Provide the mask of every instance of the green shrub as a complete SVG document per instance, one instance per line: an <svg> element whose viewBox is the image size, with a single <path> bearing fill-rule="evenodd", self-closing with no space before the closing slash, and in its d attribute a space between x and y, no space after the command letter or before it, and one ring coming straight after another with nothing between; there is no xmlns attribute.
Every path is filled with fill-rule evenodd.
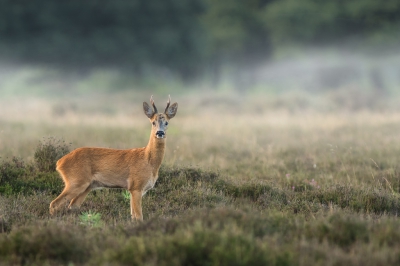
<svg viewBox="0 0 400 266"><path fill-rule="evenodd" d="M313 230L311 237L317 237L321 241L325 239L343 248L347 248L351 245L357 242L368 242L369 237L368 230L365 222L358 221L357 219L351 220L350 217L344 217L340 215L332 215L326 223L321 223L317 228Z"/></svg>
<svg viewBox="0 0 400 266"><path fill-rule="evenodd" d="M221 229L204 226L198 219L197 222L190 227L181 229L169 235L156 235L148 237L130 237L128 241L124 241L118 249L110 248L101 254L101 258L96 258L93 262L115 265L293 265L293 255L285 248L278 248L267 241L264 242L254 238L252 234L230 224Z"/></svg>
<svg viewBox="0 0 400 266"><path fill-rule="evenodd" d="M10 161L4 161L0 163L0 193L4 195L9 195L21 193L29 195L39 191L47 191L53 194L59 193L63 185L61 180L56 172L39 172L35 171L35 167L33 165L27 164L21 159L14 156Z"/></svg>
<svg viewBox="0 0 400 266"><path fill-rule="evenodd" d="M130 202L131 196L130 192L127 190L123 190L121 194L122 194L123 199L127 201L128 202Z"/></svg>
<svg viewBox="0 0 400 266"><path fill-rule="evenodd" d="M31 265L33 264L42 265L46 262L51 262L52 265L61 263L66 264L72 262L78 263L83 261L85 257L85 241L83 241L83 232L76 227L48 225L44 227L36 225L19 228L14 230L9 235L0 235L0 259L3 263L7 262L11 265L22 265L26 264Z"/></svg>
<svg viewBox="0 0 400 266"><path fill-rule="evenodd" d="M9 195L20 189L18 189L15 185L25 178L31 173L33 172L33 167L25 164L23 160L14 156L10 161L4 161L0 163L0 193L2 194Z"/></svg>
<svg viewBox="0 0 400 266"><path fill-rule="evenodd" d="M41 141L37 147L34 156L35 164L38 170L44 172L51 172L56 170L56 162L62 157L70 151L69 146L63 140L59 140L51 137L46 141Z"/></svg>
<svg viewBox="0 0 400 266"><path fill-rule="evenodd" d="M322 204L328 205L333 203L341 208L349 208L357 212L363 212L380 214L387 213L397 215L400 210L400 203L397 197L388 193L362 189L356 189L350 186L337 185L330 188L323 190L320 189L310 190L301 194L296 195L299 200L303 200L311 202L318 202Z"/></svg>
<svg viewBox="0 0 400 266"><path fill-rule="evenodd" d="M14 180L18 178L27 174L27 171L32 170L32 168L28 166L26 166L23 160L17 157L13 157L10 161L3 161L0 165L0 185Z"/></svg>
<svg viewBox="0 0 400 266"><path fill-rule="evenodd" d="M101 216L101 214L96 212L88 211L89 212L84 212L79 216L81 223L81 224L93 227L98 227L102 225Z"/></svg>

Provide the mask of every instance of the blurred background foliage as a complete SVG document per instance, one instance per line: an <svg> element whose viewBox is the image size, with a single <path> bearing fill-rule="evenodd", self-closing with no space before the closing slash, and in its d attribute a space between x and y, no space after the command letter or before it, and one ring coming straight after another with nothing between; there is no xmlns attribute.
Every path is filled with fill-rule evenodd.
<svg viewBox="0 0 400 266"><path fill-rule="evenodd" d="M22 63L54 67L82 74L89 73L95 68L115 69L119 71L124 71L137 78L142 78L153 74L159 77L177 79L185 83L207 79L215 86L221 83L222 72L229 70L239 87L246 87L257 69L264 63L306 47L337 47L346 46L354 50L377 51L384 52L391 48L396 50L400 42L400 2L396 0L377 1L373 0L221 0L135 0L129 1L119 0L109 1L103 0L71 1L37 0L33 1L21 0L0 0L0 58L3 62ZM369 75L376 83L380 83L380 70L372 69ZM346 69L332 69L351 75L355 71ZM321 84L327 88L332 84Z"/></svg>
<svg viewBox="0 0 400 266"><path fill-rule="evenodd" d="M378 44L383 45L376 39L384 37L386 43L390 37L399 37L400 18L398 15L400 11L400 2L395 0L390 0L382 2L367 0L330 0L326 1L318 0L305 0L301 1L291 0L278 0L273 2L265 8L265 16L266 26L269 30L271 37L277 45L287 42L291 42L309 44L318 44L318 45L330 43L339 44L346 40L356 42L358 46L372 46Z"/></svg>

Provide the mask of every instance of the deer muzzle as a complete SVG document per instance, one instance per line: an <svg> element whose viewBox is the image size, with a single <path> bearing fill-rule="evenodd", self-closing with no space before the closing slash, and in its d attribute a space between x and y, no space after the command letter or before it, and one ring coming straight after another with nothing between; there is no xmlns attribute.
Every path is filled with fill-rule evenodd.
<svg viewBox="0 0 400 266"><path fill-rule="evenodd" d="M165 132L163 131L157 131L156 133L156 137L159 138L164 138L165 136Z"/></svg>

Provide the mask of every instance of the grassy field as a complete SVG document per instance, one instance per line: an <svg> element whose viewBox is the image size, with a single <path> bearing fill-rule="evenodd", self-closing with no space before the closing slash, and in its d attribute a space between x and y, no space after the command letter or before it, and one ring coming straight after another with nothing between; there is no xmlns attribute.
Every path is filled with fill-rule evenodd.
<svg viewBox="0 0 400 266"><path fill-rule="evenodd" d="M118 148L144 147L148 141L150 125L142 110L142 101L147 101L149 92L142 92L100 96L95 100L89 95L69 99L20 97L3 100L0 106L0 265L59 265L293 265L394 265L400 263L400 169L398 161L400 146L400 112L337 109L320 111L304 108L277 108L276 102L265 96L230 97L226 95L208 96L187 93L182 96L171 95L173 102L178 101L179 109L169 128L166 155L157 184L143 199L144 222L135 224L130 221L129 200L122 190L100 190L90 193L79 211L63 212L52 218L48 212L49 203L61 192L63 185L57 173L40 167L44 156L34 156L45 146L74 149L83 146L96 146ZM161 110L167 99L165 95L154 95L156 103Z"/></svg>

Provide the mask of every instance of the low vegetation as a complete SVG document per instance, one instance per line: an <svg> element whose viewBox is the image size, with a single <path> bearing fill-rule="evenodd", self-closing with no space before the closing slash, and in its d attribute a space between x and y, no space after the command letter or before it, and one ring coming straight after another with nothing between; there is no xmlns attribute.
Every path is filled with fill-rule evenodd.
<svg viewBox="0 0 400 266"><path fill-rule="evenodd" d="M0 117L1 137L10 141L0 143L2 150L0 162L0 263L8 265L227 265L395 265L400 263L400 224L398 217L400 210L400 169L396 160L400 144L397 134L400 129L400 116L396 113L382 113L362 112L341 114L302 112L259 112L257 116L242 106L238 106L243 112L239 115L220 113L217 123L210 109L193 119L195 110L179 113L169 129L166 155L156 186L143 197L144 223L132 223L130 218L129 195L120 189L97 190L90 193L80 210L69 211L65 209L52 218L48 211L49 203L62 191L63 183L53 168L57 159L73 148L86 145L125 148L145 146L150 128L144 115L126 118L117 114L101 116L104 124L98 125L81 114L81 124L74 124L74 113L63 115L63 124L48 120L44 114L43 120L13 121ZM57 137L39 140L50 132ZM20 141L14 140L20 135L28 137ZM69 146L58 137L73 142Z"/></svg>

